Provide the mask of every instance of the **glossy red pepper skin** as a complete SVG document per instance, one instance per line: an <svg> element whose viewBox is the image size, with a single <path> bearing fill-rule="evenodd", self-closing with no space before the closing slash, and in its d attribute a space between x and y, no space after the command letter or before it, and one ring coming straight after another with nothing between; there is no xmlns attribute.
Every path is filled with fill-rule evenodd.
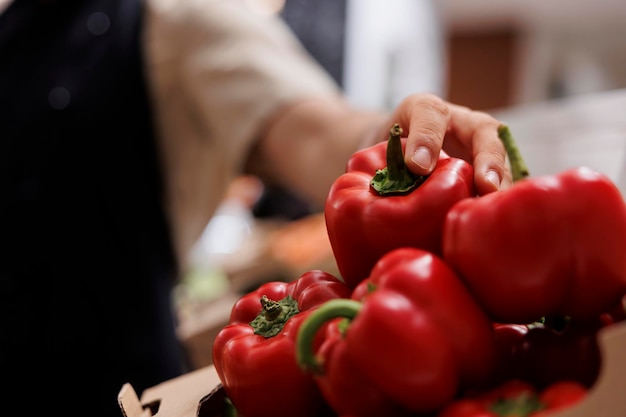
<svg viewBox="0 0 626 417"><path fill-rule="evenodd" d="M578 403L583 400L588 393L588 389L584 386L574 381L563 380L557 381L540 391L539 397L540 401L545 405L545 409L535 413L532 417L548 417L548 415L553 415L555 411L573 407Z"/></svg>
<svg viewBox="0 0 626 417"><path fill-rule="evenodd" d="M341 329L342 323L340 318L334 322L330 322L326 329L321 332L324 339L319 349L316 350L316 355L324 360L324 376L316 378L319 387L324 398L329 400L330 407L338 416L355 417L379 417L383 416L410 417L415 415L401 405L393 398L375 386L363 372L363 368L347 357L351 354L343 341L345 334Z"/></svg>
<svg viewBox="0 0 626 417"><path fill-rule="evenodd" d="M351 292L345 284L335 277L325 272L316 270L307 272L293 282L271 282L261 285L258 289L243 296L233 306L229 324L220 330L213 343L213 362L226 394L240 414L247 417L275 417L278 410L282 410L283 414L289 414L316 417L323 415L328 409L314 381L299 368L295 356L295 338L300 325L307 315L321 304L333 298L350 297ZM290 295L297 303L299 312L289 318L282 329L275 336L265 337L256 333L250 324L262 311L260 300L264 295L272 300L281 300Z"/></svg>
<svg viewBox="0 0 626 417"><path fill-rule="evenodd" d="M626 292L626 204L619 190L609 178L588 168L578 167L557 174L521 179L508 188L497 192L459 202L449 211L444 225L443 240L443 257L459 274L475 296L496 322L519 323L531 323L551 314L581 318L591 318L610 310Z"/></svg>
<svg viewBox="0 0 626 417"><path fill-rule="evenodd" d="M549 324L535 324L528 326L512 324L505 324L497 325L495 331L496 342L502 354L499 359L499 368L507 371L500 380L513 378L522 379L532 384L539 389L543 389L561 380L569 380L574 381L588 388L592 387L598 377L601 366L601 354L597 338L598 331L606 325L600 316L595 319L583 320L570 320L559 325L555 328Z"/></svg>
<svg viewBox="0 0 626 417"><path fill-rule="evenodd" d="M381 256L393 249L400 247L416 247L441 255L441 235L446 212L457 201L476 195L473 179L473 168L468 162L441 154L435 169L418 187L404 195L380 195L370 184L375 172L387 166L387 143L382 142L357 152L348 161L346 172L335 181L329 192L325 207L326 226L334 256L342 279L353 289L362 280L368 277L372 267ZM404 138L401 145L404 150L405 144Z"/></svg>
<svg viewBox="0 0 626 417"><path fill-rule="evenodd" d="M496 364L492 377L486 386L487 388L497 386L511 379L519 379L525 371L524 368L525 364L519 360L520 352L524 344L524 339L527 334L529 329L527 325L517 324L510 324L494 323L494 339L496 347L496 357L495 355Z"/></svg>
<svg viewBox="0 0 626 417"><path fill-rule="evenodd" d="M418 248L398 248L384 255L375 265L370 276L354 290L352 303L361 307L352 316L343 337L337 337L337 330L329 325L322 347L315 356L319 363L313 364L305 359L314 355L299 355L301 365L317 372L316 378L328 403L338 414L359 417L379 415L400 415L404 412L420 413L431 412L451 400L460 389L482 384L491 374L494 360L493 328L486 315L476 303L455 274L439 257ZM316 310L301 327L301 333L311 334L310 324L346 300L333 300ZM306 346L299 335L298 347Z"/></svg>
<svg viewBox="0 0 626 417"><path fill-rule="evenodd" d="M542 390L538 389L531 384L520 380L513 379L504 382L496 387L476 396L457 399L446 406L438 413L436 417L538 417L547 416L565 408L573 407L587 395L587 388L575 382L565 380L556 382Z"/></svg>

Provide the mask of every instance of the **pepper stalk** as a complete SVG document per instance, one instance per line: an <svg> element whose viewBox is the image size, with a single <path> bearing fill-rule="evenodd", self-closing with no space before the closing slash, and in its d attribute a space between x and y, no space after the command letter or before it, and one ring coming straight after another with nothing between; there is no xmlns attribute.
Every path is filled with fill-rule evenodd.
<svg viewBox="0 0 626 417"><path fill-rule="evenodd" d="M323 324L335 318L345 318L350 321L355 318L361 310L362 306L360 302L349 299L334 299L326 302L317 309L303 322L298 331L296 342L296 356L299 366L305 371L322 374L322 366L316 358L313 348L313 341L318 331Z"/></svg>
<svg viewBox="0 0 626 417"><path fill-rule="evenodd" d="M262 308L257 317L249 323L253 328L255 333L267 338L275 336L283 329L287 320L299 312L297 301L289 295L281 300L277 301L269 299L266 295L263 295L260 300Z"/></svg>
<svg viewBox="0 0 626 417"><path fill-rule="evenodd" d="M510 131L509 127L503 124L498 127L498 135L505 148L510 163L512 174L512 180L515 182L529 176L529 172L518 146Z"/></svg>
<svg viewBox="0 0 626 417"><path fill-rule="evenodd" d="M371 186L379 195L401 195L409 193L420 185L426 180L427 176L420 176L413 173L409 170L404 161L404 156L401 139L402 130L397 122L391 127L387 145L386 160L387 166L379 170L377 170L371 181Z"/></svg>

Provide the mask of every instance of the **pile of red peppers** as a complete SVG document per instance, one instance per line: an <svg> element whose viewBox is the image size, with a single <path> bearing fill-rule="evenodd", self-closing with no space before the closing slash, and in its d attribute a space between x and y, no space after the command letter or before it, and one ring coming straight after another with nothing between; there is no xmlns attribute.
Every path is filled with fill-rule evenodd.
<svg viewBox="0 0 626 417"><path fill-rule="evenodd" d="M243 417L286 416L370 417L391 416L424 417L541 417L581 401L597 379L603 362L596 337L604 327L626 320L626 203L618 188L606 176L586 167L573 168L555 175L531 177L507 126L501 126L498 133L506 148L514 180L511 187L484 195L476 195L470 163L441 153L436 168L429 176L415 176L403 163L404 140L399 124L391 128L388 141L355 153L331 189L325 206L326 226L340 276L311 270L292 282L270 282L245 295L233 306L230 323L219 332L213 344L213 363L236 415Z"/></svg>

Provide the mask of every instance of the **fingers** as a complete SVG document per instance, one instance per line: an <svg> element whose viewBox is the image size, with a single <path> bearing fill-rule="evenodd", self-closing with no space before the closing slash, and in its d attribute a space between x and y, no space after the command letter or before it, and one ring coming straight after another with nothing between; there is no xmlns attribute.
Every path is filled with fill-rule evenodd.
<svg viewBox="0 0 626 417"><path fill-rule="evenodd" d="M510 172L506 167L506 161L504 148L497 135L497 127L489 126L477 130L474 135L474 157L473 161L474 171L474 180L477 191L481 195L498 190L509 185L511 180Z"/></svg>
<svg viewBox="0 0 626 417"><path fill-rule="evenodd" d="M409 133L405 151L405 161L412 172L419 175L429 174L435 167L439 153L442 147L451 116L451 110L447 103L435 95L425 94L408 96L400 106L399 123Z"/></svg>
<svg viewBox="0 0 626 417"><path fill-rule="evenodd" d="M498 128L501 123L490 115L451 104L451 116L449 129L455 140L451 140L452 145L456 142L457 146L471 151L471 161L474 167L474 175L475 185L479 194L485 194L509 186L511 182L511 175L506 163L506 151L498 135ZM444 143L444 150L447 144Z"/></svg>
<svg viewBox="0 0 626 417"><path fill-rule="evenodd" d="M443 149L451 156L465 159L472 163L475 171L475 185L479 194L485 194L509 186L511 182L511 175L506 163L506 153L497 131L500 122L486 113L471 110L465 107L451 104L432 94L418 94L407 97L398 107L394 116L408 135L405 152L405 161L410 170L419 175L429 174L435 167L439 153Z"/></svg>

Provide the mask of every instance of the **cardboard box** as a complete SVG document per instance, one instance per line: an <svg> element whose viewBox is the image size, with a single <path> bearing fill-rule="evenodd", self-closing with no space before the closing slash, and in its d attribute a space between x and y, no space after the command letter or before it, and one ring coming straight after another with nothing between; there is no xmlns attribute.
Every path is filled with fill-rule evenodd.
<svg viewBox="0 0 626 417"><path fill-rule="evenodd" d="M123 415L127 417L221 417L226 396L213 366L207 366L182 376L152 387L145 391L139 400L133 387L128 383L121 388L118 399ZM603 360L601 372L597 382L592 388L587 398L574 407L553 413L549 417L626 417L626 340L626 321L603 328L598 335Z"/></svg>

